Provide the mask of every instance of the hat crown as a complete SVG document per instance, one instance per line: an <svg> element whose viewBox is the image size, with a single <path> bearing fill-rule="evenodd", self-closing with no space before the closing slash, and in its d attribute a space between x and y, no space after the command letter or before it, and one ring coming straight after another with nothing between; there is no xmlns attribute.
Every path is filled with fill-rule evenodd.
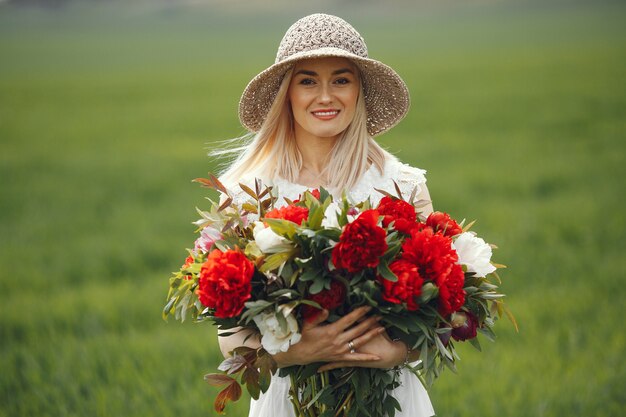
<svg viewBox="0 0 626 417"><path fill-rule="evenodd" d="M328 47L341 49L353 54L364 58L368 57L367 47L364 40L358 32L346 21L336 16L325 14L314 14L305 17L297 21L288 29L279 46L275 62L278 63L297 53L309 51Z"/></svg>

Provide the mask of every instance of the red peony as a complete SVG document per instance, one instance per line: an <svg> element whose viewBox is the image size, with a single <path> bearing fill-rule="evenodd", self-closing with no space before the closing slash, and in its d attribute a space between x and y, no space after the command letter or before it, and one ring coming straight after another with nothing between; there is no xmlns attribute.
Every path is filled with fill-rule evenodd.
<svg viewBox="0 0 626 417"><path fill-rule="evenodd" d="M406 234L410 234L410 231L416 226L416 214L414 206L405 201L385 196L381 200L377 209L379 214L383 215L383 226L388 227L391 222L394 222L394 229Z"/></svg>
<svg viewBox="0 0 626 417"><path fill-rule="evenodd" d="M410 236L404 242L402 246L402 259L406 260L416 265L419 273L425 280L432 281L438 286L445 281L453 266L458 260L458 256L451 246L452 242L450 238L438 233L434 233L432 229L428 228L420 230L414 230Z"/></svg>
<svg viewBox="0 0 626 417"><path fill-rule="evenodd" d="M251 296L251 279L254 272L254 264L241 252L237 250L228 250L223 252L216 248L209 255L206 261L201 268L197 292L200 302L207 307L215 309L215 316L222 318L236 317L244 309L244 304Z"/></svg>
<svg viewBox="0 0 626 417"><path fill-rule="evenodd" d="M330 289L325 289L316 294L312 294L307 298L310 300L318 303L324 309L331 310L340 306L344 301L346 294L346 288L344 284L338 281L332 280ZM302 314L305 320L311 320L321 311L313 306L311 306L304 304L302 308Z"/></svg>
<svg viewBox="0 0 626 417"><path fill-rule="evenodd" d="M309 212L307 208L294 205L288 205L278 208L276 208L266 213L265 217L268 218L282 219L290 221L300 225L306 220L308 219Z"/></svg>
<svg viewBox="0 0 626 417"><path fill-rule="evenodd" d="M380 257L384 254L387 249L386 236L385 230L378 225L378 211L371 209L363 212L353 222L346 225L340 237L339 243L333 248L332 255L332 261L336 268L344 269L351 273L356 273L368 267L373 268L378 266Z"/></svg>
<svg viewBox="0 0 626 417"><path fill-rule="evenodd" d="M390 264L390 269L398 278L396 282L392 282L382 277L378 277L382 285L382 298L385 300L395 304L405 303L408 311L416 311L419 307L417 300L421 292L424 279L418 274L417 266L410 262L400 259Z"/></svg>
<svg viewBox="0 0 626 417"><path fill-rule="evenodd" d="M454 313L451 320L453 329L452 328L451 336L457 341L463 341L474 338L477 336L478 319L475 315L469 312L458 312Z"/></svg>
<svg viewBox="0 0 626 417"><path fill-rule="evenodd" d="M419 230L414 230L410 237L406 239L402 246L403 253L401 258L416 265L419 274L424 280L431 281L439 288L439 309L442 315L447 315L457 310L463 305L465 298L465 293L463 289L464 281L464 275L461 267L457 263L458 257L451 245L451 238L435 232L429 227Z"/></svg>
<svg viewBox="0 0 626 417"><path fill-rule="evenodd" d="M182 266L181 269L185 269L191 266L195 261L193 257L194 256L189 255L185 260L185 262ZM187 280L189 280L193 278L193 275L191 274L185 274L184 278Z"/></svg>
<svg viewBox="0 0 626 417"><path fill-rule="evenodd" d="M189 255L185 260L185 263L183 264L182 269L188 268L189 267L194 263L194 259L193 256Z"/></svg>
<svg viewBox="0 0 626 417"><path fill-rule="evenodd" d="M460 265L455 264L445 280L439 287L439 294L438 298L439 302L439 310L442 315L445 316L457 311L462 307L465 301L465 297L466 293L464 289L464 274Z"/></svg>
<svg viewBox="0 0 626 417"><path fill-rule="evenodd" d="M428 217L426 221L426 225L432 228L436 232L440 232L447 236L455 236L463 232L462 229L456 221L451 218L448 214L440 212L432 212Z"/></svg>

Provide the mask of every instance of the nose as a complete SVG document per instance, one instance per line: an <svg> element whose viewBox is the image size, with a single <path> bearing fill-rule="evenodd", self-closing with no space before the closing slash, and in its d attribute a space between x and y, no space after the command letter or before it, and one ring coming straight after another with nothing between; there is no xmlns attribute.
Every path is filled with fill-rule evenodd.
<svg viewBox="0 0 626 417"><path fill-rule="evenodd" d="M332 102L333 98L332 97L331 87L324 83L324 84L321 85L318 98L318 101L320 104L324 104Z"/></svg>

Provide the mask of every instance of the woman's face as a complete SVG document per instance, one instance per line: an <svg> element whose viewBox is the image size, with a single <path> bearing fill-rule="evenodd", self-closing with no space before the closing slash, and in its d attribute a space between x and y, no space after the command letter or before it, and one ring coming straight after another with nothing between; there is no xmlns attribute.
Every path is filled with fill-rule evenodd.
<svg viewBox="0 0 626 417"><path fill-rule="evenodd" d="M349 59L334 57L301 60L295 65L288 92L288 97L294 118L295 131L296 135L308 134L320 138L335 138L343 132L353 120L360 88L359 74L356 66Z"/></svg>

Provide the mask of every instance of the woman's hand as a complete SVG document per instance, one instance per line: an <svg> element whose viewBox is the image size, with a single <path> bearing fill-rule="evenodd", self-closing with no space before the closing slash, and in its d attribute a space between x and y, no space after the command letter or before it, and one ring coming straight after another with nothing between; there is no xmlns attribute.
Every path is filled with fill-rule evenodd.
<svg viewBox="0 0 626 417"><path fill-rule="evenodd" d="M389 369L401 364L407 359L407 347L405 343L401 341L392 342L387 333L383 331L375 337L371 339L366 343L358 348L359 355L363 353L377 355L379 359L368 361L354 360L352 356L357 354L348 355L348 358L328 363L319 368L320 372L337 368L348 367L357 367L380 368Z"/></svg>
<svg viewBox="0 0 626 417"><path fill-rule="evenodd" d="M351 363L370 363L380 361L379 352L369 352L364 350L350 354L351 349L358 350L377 338L386 329L378 324L380 318L375 316L363 319L372 308L365 306L357 308L334 323L322 325L330 313L326 310L322 310L312 321L304 323L301 332L302 337L299 342L291 346L287 352L280 352L273 356L280 368L295 365L304 365L315 362L326 362L337 363L347 361Z"/></svg>

